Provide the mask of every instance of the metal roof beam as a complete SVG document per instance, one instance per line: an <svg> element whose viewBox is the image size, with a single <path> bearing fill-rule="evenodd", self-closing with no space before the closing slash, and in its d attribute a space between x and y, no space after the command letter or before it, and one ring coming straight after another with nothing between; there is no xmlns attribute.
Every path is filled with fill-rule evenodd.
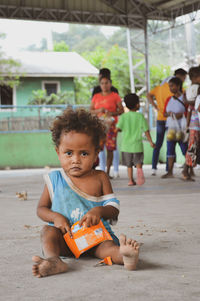
<svg viewBox="0 0 200 301"><path fill-rule="evenodd" d="M28 7L24 7L10 6L0 5L0 18L13 18L43 21L51 20L53 21L62 22L87 23L94 24L111 25L136 27L143 28L143 21L139 14L117 14L97 12L74 10L71 11L62 9L49 9Z"/></svg>
<svg viewBox="0 0 200 301"><path fill-rule="evenodd" d="M119 12L117 13L126 14L127 12L127 10L125 9L123 9L117 4L118 0L99 0L108 6L115 9L115 11ZM127 4L127 0L125 1ZM126 8L126 5L125 6Z"/></svg>

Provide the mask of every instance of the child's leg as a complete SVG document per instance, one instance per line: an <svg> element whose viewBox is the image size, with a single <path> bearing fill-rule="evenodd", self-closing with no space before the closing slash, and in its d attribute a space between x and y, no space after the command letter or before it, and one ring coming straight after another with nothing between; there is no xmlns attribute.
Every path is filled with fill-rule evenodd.
<svg viewBox="0 0 200 301"><path fill-rule="evenodd" d="M168 172L160 178L164 178L162 179L173 177L173 170L174 162L176 157L175 150L176 142L174 141L167 141L167 152L168 168Z"/></svg>
<svg viewBox="0 0 200 301"><path fill-rule="evenodd" d="M44 259L38 256L33 256L32 260L33 260L35 264L33 265L32 272L34 276L39 277L43 277L60 273L66 272L68 268L67 264L60 259L59 256L69 256L70 252L63 238L61 231L57 228L50 226L44 226L44 227L41 234L42 248L46 259Z"/></svg>
<svg viewBox="0 0 200 301"><path fill-rule="evenodd" d="M121 265L124 265L126 269L131 270L135 270L136 268L139 256L139 244L134 240L130 239L126 240L126 236L124 235L120 235L120 246L116 245L113 241L106 241L97 246L94 250L94 256L98 258L103 259L106 257L110 256L112 260L113 263Z"/></svg>
<svg viewBox="0 0 200 301"><path fill-rule="evenodd" d="M114 173L114 177L118 177L119 175L119 152L117 148L115 151L114 149L113 156L113 163Z"/></svg>
<svg viewBox="0 0 200 301"><path fill-rule="evenodd" d="M112 164L113 158L113 151L111 150L107 150L107 174L110 175L110 169Z"/></svg>
<svg viewBox="0 0 200 301"><path fill-rule="evenodd" d="M136 184L133 178L133 167L127 167L128 178L129 178L128 186L131 186L136 185Z"/></svg>
<svg viewBox="0 0 200 301"><path fill-rule="evenodd" d="M100 170L105 171L106 165L106 159L105 150L105 146L104 148L99 154L99 162Z"/></svg>
<svg viewBox="0 0 200 301"><path fill-rule="evenodd" d="M142 168L142 164L140 163L136 165L137 171L137 182L136 180L137 185L143 185L145 182L144 174Z"/></svg>

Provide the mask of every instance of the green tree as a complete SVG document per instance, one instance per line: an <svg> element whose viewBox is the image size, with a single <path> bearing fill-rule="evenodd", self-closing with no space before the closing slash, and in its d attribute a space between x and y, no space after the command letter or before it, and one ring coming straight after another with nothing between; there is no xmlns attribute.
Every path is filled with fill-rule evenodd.
<svg viewBox="0 0 200 301"><path fill-rule="evenodd" d="M53 51L58 52L68 52L69 50L69 46L64 42L66 41L62 41L58 42L55 42L53 46Z"/></svg>
<svg viewBox="0 0 200 301"><path fill-rule="evenodd" d="M42 90L41 89L33 91L32 92L32 96L31 94L30 99L28 103L30 105L40 105L47 104L47 97L46 90Z"/></svg>
<svg viewBox="0 0 200 301"><path fill-rule="evenodd" d="M4 85L12 87L19 85L19 75L20 77L19 69L21 65L20 63L12 58L5 56L7 55L3 52L1 46L0 49L0 85ZM0 39L4 38L5 36L4 34L0 34Z"/></svg>
<svg viewBox="0 0 200 301"><path fill-rule="evenodd" d="M47 96L46 90L35 90L33 91L28 103L30 105L47 105L68 104L72 104L72 101L74 104L74 100L75 96L73 91L58 92L57 94L52 93L51 95Z"/></svg>
<svg viewBox="0 0 200 301"><path fill-rule="evenodd" d="M109 46L108 41L104 34L101 31L101 26L93 26L77 24L69 24L69 26L68 31L61 33L52 32L54 44L63 41L68 45L69 45L69 51L75 51L79 53L81 53L87 51L93 51L97 44L105 49L109 49Z"/></svg>

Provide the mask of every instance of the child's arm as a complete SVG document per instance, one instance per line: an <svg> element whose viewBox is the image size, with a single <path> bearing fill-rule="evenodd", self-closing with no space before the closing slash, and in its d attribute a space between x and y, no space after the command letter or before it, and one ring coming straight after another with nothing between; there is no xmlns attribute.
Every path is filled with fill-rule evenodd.
<svg viewBox="0 0 200 301"><path fill-rule="evenodd" d="M149 142L152 148L155 148L155 145L152 140L149 130L147 130L146 132L145 130L145 135L147 138L147 139Z"/></svg>
<svg viewBox="0 0 200 301"><path fill-rule="evenodd" d="M104 220L110 219L117 220L118 214L119 214L119 210L113 206L109 205L105 205L107 206L101 206L95 207L88 211L79 222L80 226L84 224L88 227L99 223L101 218L106 219ZM103 195L106 195L114 193L113 192L111 184L109 178L107 174L103 172L101 172L99 176L100 176L102 183L103 187Z"/></svg>
<svg viewBox="0 0 200 301"><path fill-rule="evenodd" d="M54 212L51 209L51 201L48 189L46 185L45 185L44 189L38 204L37 209L37 215L43 220L47 222L52 222L56 228L59 228L64 235L67 231L71 236L71 231L69 223L67 219L62 215L60 213Z"/></svg>
<svg viewBox="0 0 200 301"><path fill-rule="evenodd" d="M187 119L186 117L187 121L187 125L186 125L188 129L189 127L192 113L192 111L190 107L189 108L187 112Z"/></svg>

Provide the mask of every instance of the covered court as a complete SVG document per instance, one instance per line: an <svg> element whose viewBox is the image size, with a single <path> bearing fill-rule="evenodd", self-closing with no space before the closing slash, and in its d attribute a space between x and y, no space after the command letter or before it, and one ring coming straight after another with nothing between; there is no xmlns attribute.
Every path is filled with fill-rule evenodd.
<svg viewBox="0 0 200 301"><path fill-rule="evenodd" d="M106 300L167 301L198 301L200 297L200 261L199 214L200 210L199 193L199 183L200 169L196 170L196 182L183 182L180 178L180 168L176 167L174 179L160 179L161 175L164 171L164 166L159 166L159 175L153 178L150 174L150 169L147 165L144 169L146 177L146 184L141 187L127 187L126 169L120 167L120 178L112 182L114 191L121 202L121 211L118 224L113 228L117 236L122 232L142 243L138 270L134 272L125 271L122 266L110 266L94 267L98 260L85 257L78 260L72 259L65 259L69 266L69 273L62 274L41 279L34 278L31 273L31 257L36 254L41 255L41 248L39 239L40 231L44 223L37 218L35 211L43 186L42 176L47 170L34 170L0 171L1 244L0 253L0 284L1 290L0 299L10 301L22 300L27 301L37 300L60 301L66 300L79 301L93 300L98 301ZM155 20L155 29L157 20L165 20L174 25L177 18L185 14L194 13L200 9L200 1L169 0L149 0L144 1L134 0L49 0L43 1L21 0L0 0L0 18L92 24L124 26L129 29L140 28L144 30L146 50L145 54L146 64L146 89L149 90L148 47L148 39L147 32L148 20ZM16 192L28 191L28 200L24 201L17 198ZM132 89L134 89L134 81L133 70L129 69L132 77Z"/></svg>

